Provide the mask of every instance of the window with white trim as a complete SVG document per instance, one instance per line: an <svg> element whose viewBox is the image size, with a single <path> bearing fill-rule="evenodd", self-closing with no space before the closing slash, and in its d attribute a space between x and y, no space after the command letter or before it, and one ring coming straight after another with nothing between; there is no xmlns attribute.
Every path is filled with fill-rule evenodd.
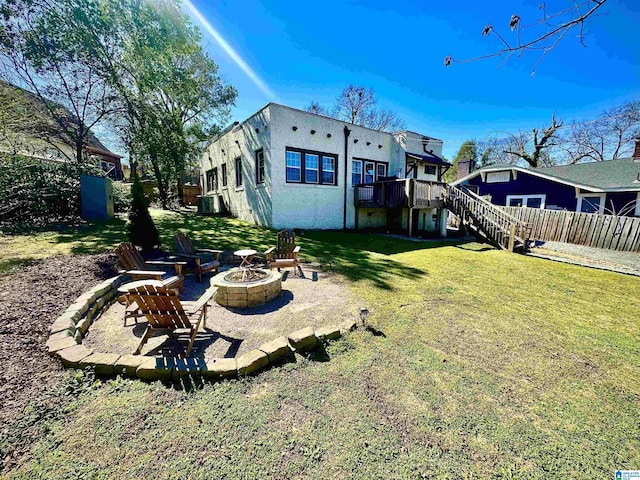
<svg viewBox="0 0 640 480"><path fill-rule="evenodd" d="M387 176L388 168L388 162L379 162L371 160L361 159L352 159L352 186L360 184L368 184L377 181L381 178Z"/></svg>
<svg viewBox="0 0 640 480"><path fill-rule="evenodd" d="M316 154L305 154L305 183L319 183L319 156Z"/></svg>
<svg viewBox="0 0 640 480"><path fill-rule="evenodd" d="M302 154L299 152L290 151L286 151L286 182L301 182L301 160Z"/></svg>
<svg viewBox="0 0 640 480"><path fill-rule="evenodd" d="M510 182L510 170L504 170L506 171L488 172L486 174L486 183L495 183Z"/></svg>
<svg viewBox="0 0 640 480"><path fill-rule="evenodd" d="M506 206L510 206L535 208L544 209L546 202L546 194L532 194L530 195L507 195L506 200Z"/></svg>
<svg viewBox="0 0 640 480"><path fill-rule="evenodd" d="M226 163L222 163L221 166L221 172L222 182L222 186L225 187L227 186L227 167Z"/></svg>
<svg viewBox="0 0 640 480"><path fill-rule="evenodd" d="M606 195L606 193L585 193L577 195L577 206L576 211L586 213L591 213L604 214Z"/></svg>
<svg viewBox="0 0 640 480"><path fill-rule="evenodd" d="M324 184L335 185L336 181L335 173L336 159L335 157L327 156L322 156L322 178L321 182Z"/></svg>
<svg viewBox="0 0 640 480"><path fill-rule="evenodd" d="M286 178L286 183L299 183L325 185L337 185L337 155L327 153L298 149L287 146L285 158Z"/></svg>

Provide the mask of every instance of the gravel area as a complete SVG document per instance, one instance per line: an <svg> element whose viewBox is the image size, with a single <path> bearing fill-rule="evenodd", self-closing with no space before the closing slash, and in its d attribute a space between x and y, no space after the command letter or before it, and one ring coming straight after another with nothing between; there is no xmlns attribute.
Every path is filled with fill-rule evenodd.
<svg viewBox="0 0 640 480"><path fill-rule="evenodd" d="M238 356L266 342L308 326L316 327L336 325L357 314L357 303L353 301L347 284L338 276L325 272L313 272L305 268L305 278L294 276L290 270L282 283L282 292L279 297L264 305L243 309L233 309L220 306L212 300L208 309L207 330L198 335L190 356L214 358ZM92 350L122 354L132 353L137 346L147 326L145 319L139 319L137 325L133 319L127 319L127 326L123 325L124 306L115 303L98 318L91 327L83 343ZM167 354L174 355L183 351L188 339L185 335L178 339L159 332L147 342L142 351L143 355ZM185 277L183 300L196 300L209 286L210 275L205 276L202 283L197 283L193 274Z"/></svg>
<svg viewBox="0 0 640 480"><path fill-rule="evenodd" d="M640 254L637 252L624 252L590 247L560 242L549 241L539 243L531 250L534 255L552 258L558 260L581 265L635 275L640 275Z"/></svg>

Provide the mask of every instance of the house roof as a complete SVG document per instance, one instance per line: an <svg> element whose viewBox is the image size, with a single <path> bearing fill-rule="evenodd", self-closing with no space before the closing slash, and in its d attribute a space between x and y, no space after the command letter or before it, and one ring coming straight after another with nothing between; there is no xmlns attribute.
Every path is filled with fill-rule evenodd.
<svg viewBox="0 0 640 480"><path fill-rule="evenodd" d="M640 162L631 158L626 158L599 162L595 162L529 169L507 164L496 164L483 167L452 183L456 185L488 171L503 170L510 169L587 190L596 192L617 191L640 191Z"/></svg>
<svg viewBox="0 0 640 480"><path fill-rule="evenodd" d="M406 152L406 157L415 160L419 162L449 166L453 165L440 157L432 153L429 153L425 155Z"/></svg>
<svg viewBox="0 0 640 480"><path fill-rule="evenodd" d="M29 137L35 138L45 136L71 146L73 143L58 124L50 115L49 110L38 96L29 91L7 82L0 80L0 103L4 104L3 110L7 115L10 124L4 126L17 133L20 132ZM112 152L89 130L87 134L87 148L96 153L115 158L123 157ZM47 100L54 110L63 111L62 119L71 124L76 124L80 121L64 106L52 101Z"/></svg>

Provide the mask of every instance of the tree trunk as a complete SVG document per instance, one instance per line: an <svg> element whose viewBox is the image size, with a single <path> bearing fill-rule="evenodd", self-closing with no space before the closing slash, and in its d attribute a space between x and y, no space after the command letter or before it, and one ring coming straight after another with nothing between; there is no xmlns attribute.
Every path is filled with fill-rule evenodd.
<svg viewBox="0 0 640 480"><path fill-rule="evenodd" d="M184 199L184 193L183 189L184 185L183 179L181 173L178 173L177 180L177 187L179 204L182 208L183 207L185 206Z"/></svg>
<svg viewBox="0 0 640 480"><path fill-rule="evenodd" d="M163 209L168 209L168 202L167 191L165 187L161 171L160 170L157 158L155 153L151 152L150 155L150 159L158 187L160 200Z"/></svg>

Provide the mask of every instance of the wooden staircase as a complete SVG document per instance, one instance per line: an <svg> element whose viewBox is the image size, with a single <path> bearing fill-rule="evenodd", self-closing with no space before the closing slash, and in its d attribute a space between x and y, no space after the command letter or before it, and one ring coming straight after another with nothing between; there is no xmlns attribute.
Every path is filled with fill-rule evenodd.
<svg viewBox="0 0 640 480"><path fill-rule="evenodd" d="M530 230L528 224L507 213L499 207L478 196L465 187L448 185L445 191L445 197L446 207L461 219L461 223L469 227L475 235L500 248L512 252L526 253Z"/></svg>

